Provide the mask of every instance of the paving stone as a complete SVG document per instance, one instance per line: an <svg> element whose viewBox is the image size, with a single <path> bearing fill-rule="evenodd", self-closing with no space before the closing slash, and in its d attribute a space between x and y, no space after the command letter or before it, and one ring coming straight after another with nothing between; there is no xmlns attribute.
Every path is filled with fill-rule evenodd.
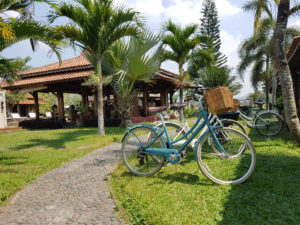
<svg viewBox="0 0 300 225"><path fill-rule="evenodd" d="M121 159L120 144L113 144L94 151L81 158L72 161L39 177L33 184L29 184L12 198L6 206L0 207L0 225L12 225L16 224L27 225L59 225L70 224L74 225L85 224L91 225L96 224L115 224L117 225L124 224L116 215L114 210L115 206L114 202L109 192L106 180L108 175L116 168L117 164Z"/></svg>

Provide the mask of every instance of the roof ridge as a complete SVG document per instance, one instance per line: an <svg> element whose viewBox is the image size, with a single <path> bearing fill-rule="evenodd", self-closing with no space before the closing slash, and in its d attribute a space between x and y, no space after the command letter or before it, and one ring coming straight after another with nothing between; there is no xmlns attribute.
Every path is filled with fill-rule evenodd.
<svg viewBox="0 0 300 225"><path fill-rule="evenodd" d="M78 56L64 60L63 60L60 62L51 63L46 65L41 66L29 69L29 70L22 71L19 73L17 74L20 75L26 75L38 73L40 72L31 72L29 71L34 71L41 68L46 67L54 66L55 65L59 65L68 62L72 60L76 60L74 59L79 58L85 57L82 55L80 55ZM74 67L76 67L75 65Z"/></svg>

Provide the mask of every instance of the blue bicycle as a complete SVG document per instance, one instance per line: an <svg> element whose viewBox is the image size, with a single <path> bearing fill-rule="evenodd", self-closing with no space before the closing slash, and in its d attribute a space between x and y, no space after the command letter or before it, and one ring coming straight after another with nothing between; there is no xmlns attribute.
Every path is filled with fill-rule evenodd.
<svg viewBox="0 0 300 225"><path fill-rule="evenodd" d="M166 162L172 164L176 164L182 161L187 154L188 147L192 140L197 138L193 151L195 160L196 160L201 171L206 177L215 183L220 184L238 184L247 180L254 171L256 160L256 154L254 146L246 135L234 129L220 127L216 127L210 124L206 111L202 106L202 101L200 101L200 110L197 121L189 130L180 137L175 140L171 140L169 133L165 126L163 116L161 115L163 126L161 129L147 124L137 125L128 129L122 140L122 155L125 165L133 174L141 176L152 176L160 170ZM165 110L165 107L151 107L152 112L160 113ZM184 141L181 145L175 144L183 140ZM201 135L203 129L207 130Z"/></svg>

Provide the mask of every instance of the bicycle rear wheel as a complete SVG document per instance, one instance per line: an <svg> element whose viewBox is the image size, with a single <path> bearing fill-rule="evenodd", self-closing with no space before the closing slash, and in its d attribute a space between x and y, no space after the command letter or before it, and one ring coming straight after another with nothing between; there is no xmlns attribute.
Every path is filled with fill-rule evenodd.
<svg viewBox="0 0 300 225"><path fill-rule="evenodd" d="M205 176L209 179L215 183L220 184L237 184L241 183L245 181L250 177L254 170L256 161L256 154L255 149L250 140L245 135L240 132L233 129L227 128L219 128L214 131L219 141L226 153L224 153L217 147L217 143L213 142L213 137L211 132L207 132L201 140L197 148L197 162L200 169Z"/></svg>
<svg viewBox="0 0 300 225"><path fill-rule="evenodd" d="M137 127L127 132L124 137L122 143L122 157L125 164L129 171L130 171L136 175L143 176L151 176L160 170L163 165L164 165L165 159L163 156L155 155L151 155L145 154L143 147L150 142L151 139L157 134L155 130L147 127ZM154 148L165 148L165 144L161 136L149 147Z"/></svg>
<svg viewBox="0 0 300 225"><path fill-rule="evenodd" d="M280 116L280 115L277 114L272 112L264 112L266 113L258 114L254 122L256 130L262 135L265 136L274 136L278 134L281 130L283 126L283 122Z"/></svg>
<svg viewBox="0 0 300 225"><path fill-rule="evenodd" d="M168 133L169 137L172 140L170 141L174 141L180 138L184 135L186 134L184 127L181 124L181 126L175 123L169 122L165 122L165 127ZM156 126L161 129L163 128L163 124L161 122L160 124Z"/></svg>
<svg viewBox="0 0 300 225"><path fill-rule="evenodd" d="M243 125L242 125L236 121L235 120L227 119L222 119L221 121L226 129L227 128L235 129L241 132L246 135L247 135L247 133Z"/></svg>

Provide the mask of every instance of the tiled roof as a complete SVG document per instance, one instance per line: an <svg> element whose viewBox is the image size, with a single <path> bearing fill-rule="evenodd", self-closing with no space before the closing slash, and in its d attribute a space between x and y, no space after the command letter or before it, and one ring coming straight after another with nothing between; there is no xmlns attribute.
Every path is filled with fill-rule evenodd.
<svg viewBox="0 0 300 225"><path fill-rule="evenodd" d="M57 75L58 74L48 75L49 76L32 77L15 81L14 83L8 84L4 84L2 87L6 88L13 87L15 88L23 86L31 85L35 84L36 85L41 84L46 85L52 83L57 83L66 81L70 81L75 80L87 78L92 72L92 70L88 70L86 71L82 71L66 73Z"/></svg>
<svg viewBox="0 0 300 225"><path fill-rule="evenodd" d="M32 76L44 75L56 73L61 72L66 72L83 69L91 69L92 67L89 61L83 56L79 56L77 57L62 61L61 63L55 63L44 66L39 67L24 71L17 74L23 77Z"/></svg>
<svg viewBox="0 0 300 225"><path fill-rule="evenodd" d="M290 61L291 60L298 49L300 45L300 36L295 36L297 37L294 37L293 41L286 55L288 61Z"/></svg>
<svg viewBox="0 0 300 225"><path fill-rule="evenodd" d="M68 81L79 80L87 78L91 74L93 70L92 66L87 59L83 56L79 56L77 57L62 61L61 63L55 63L40 67L32 69L19 73L20 79L10 84L5 83L0 86L6 89L13 89L22 88L30 86L40 86L45 85L52 83L58 83ZM171 81L172 83L176 83L177 79L175 78L179 75L164 69L160 69L158 76L161 79ZM187 83L183 86L189 86Z"/></svg>

